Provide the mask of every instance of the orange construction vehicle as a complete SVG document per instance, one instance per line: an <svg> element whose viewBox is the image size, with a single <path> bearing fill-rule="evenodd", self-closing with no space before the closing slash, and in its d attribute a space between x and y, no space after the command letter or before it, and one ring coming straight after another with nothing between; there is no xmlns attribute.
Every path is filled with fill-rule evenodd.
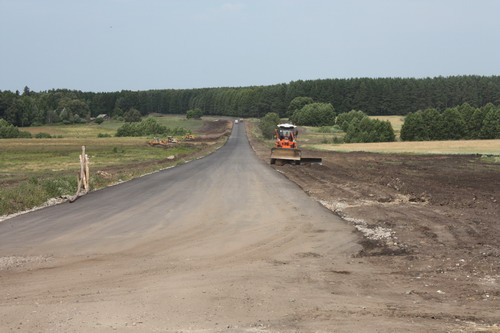
<svg viewBox="0 0 500 333"><path fill-rule="evenodd" d="M159 147L168 148L169 146L169 141L167 140L163 140L157 137L154 137L154 138L148 141L147 143L151 146L155 147Z"/></svg>
<svg viewBox="0 0 500 333"><path fill-rule="evenodd" d="M271 149L271 155L270 164L277 164L281 165L287 163L299 164L304 163L322 163L322 158L302 158L302 151L297 146L296 137L298 133L297 127L293 124L285 123L283 124L279 124L275 130L276 143L276 147Z"/></svg>

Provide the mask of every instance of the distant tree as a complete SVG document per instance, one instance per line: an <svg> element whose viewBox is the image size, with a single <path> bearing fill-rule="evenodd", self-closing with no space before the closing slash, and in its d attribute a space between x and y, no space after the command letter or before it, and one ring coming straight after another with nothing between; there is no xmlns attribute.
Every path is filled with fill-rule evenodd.
<svg viewBox="0 0 500 333"><path fill-rule="evenodd" d="M328 103L312 103L306 105L302 108L294 112L290 118L292 122L293 122L299 125L310 126L329 126L335 124L335 119L336 115L334 109L332 105Z"/></svg>
<svg viewBox="0 0 500 333"><path fill-rule="evenodd" d="M348 127L344 141L348 143L373 142L390 142L395 141L395 136L394 131L391 124L387 121L383 121L376 119L371 119L366 116L361 119L357 118L353 118L350 123Z"/></svg>
<svg viewBox="0 0 500 333"><path fill-rule="evenodd" d="M55 123L59 123L61 120L59 116L55 110L48 110L46 116L46 123L52 124Z"/></svg>
<svg viewBox="0 0 500 333"><path fill-rule="evenodd" d="M472 138L473 134L470 130L469 127L472 117L476 108L472 107L469 103L465 103L457 107L457 110L460 114L460 116L464 122L464 133L463 138L468 139Z"/></svg>
<svg viewBox="0 0 500 333"><path fill-rule="evenodd" d="M403 125L401 129L400 134L401 140L406 141L427 141L432 139L431 134L436 137L440 133L430 133L429 126L433 126L440 129L441 123L441 116L438 111L437 117L435 113L437 111L433 109L428 109L426 110L420 110L416 112L409 113L406 117Z"/></svg>
<svg viewBox="0 0 500 333"><path fill-rule="evenodd" d="M73 115L69 109L63 108L59 114L59 119L65 124L69 124L73 123L74 119Z"/></svg>
<svg viewBox="0 0 500 333"><path fill-rule="evenodd" d="M480 133L483 125L483 121L488 111L485 107L481 107L483 108L477 108L473 113L468 123L466 123L467 130L468 136L471 139L480 139ZM491 103L486 106L490 105L494 107Z"/></svg>
<svg viewBox="0 0 500 333"><path fill-rule="evenodd" d="M72 116L77 115L82 119L86 119L90 117L90 109L88 105L85 101L79 99L68 97L64 97L59 100L58 106L58 110L63 111L61 110L66 109L67 113Z"/></svg>
<svg viewBox="0 0 500 333"><path fill-rule="evenodd" d="M430 140L438 140L441 138L442 128L443 125L441 120L442 116L438 110L433 108L429 108L418 112L421 112L421 119L425 125L421 132L418 136L420 141L425 140L425 141Z"/></svg>
<svg viewBox="0 0 500 333"><path fill-rule="evenodd" d="M288 111L287 115L290 117L295 111L302 109L305 105L309 104L314 103L314 100L310 97L298 96L300 97L295 97L290 103L288 107Z"/></svg>
<svg viewBox="0 0 500 333"><path fill-rule="evenodd" d="M82 123L86 122L85 121L85 119L83 119L77 114L75 115L74 115L73 119L73 123L77 124Z"/></svg>
<svg viewBox="0 0 500 333"><path fill-rule="evenodd" d="M197 108L189 110L186 113L186 118L189 119L201 119L202 115L203 117L203 112L201 109Z"/></svg>
<svg viewBox="0 0 500 333"><path fill-rule="evenodd" d="M32 138L31 133L30 133L26 131L21 131L16 127L9 123L5 120L4 119L0 119L0 139L5 138Z"/></svg>
<svg viewBox="0 0 500 333"><path fill-rule="evenodd" d="M496 107L490 109L485 116L483 121L483 125L479 134L481 139L500 139L500 107Z"/></svg>
<svg viewBox="0 0 500 333"><path fill-rule="evenodd" d="M441 139L446 140L456 140L464 138L466 133L465 131L466 127L465 126L465 122L461 114L457 108L448 108L441 114Z"/></svg>
<svg viewBox="0 0 500 333"><path fill-rule="evenodd" d="M270 139L274 137L276 125L280 123L280 119L278 114L276 113L267 113L264 117L260 119L259 126L260 129L262 133L263 137Z"/></svg>
<svg viewBox="0 0 500 333"><path fill-rule="evenodd" d="M361 111L353 110L349 112L339 114L336 118L336 123L342 130L346 132L353 119L357 119L360 120L367 116L367 114Z"/></svg>
<svg viewBox="0 0 500 333"><path fill-rule="evenodd" d="M141 121L141 114L137 109L133 108L129 109L124 115L124 118L125 122L137 122Z"/></svg>
<svg viewBox="0 0 500 333"><path fill-rule="evenodd" d="M115 119L117 119L119 117L123 117L124 114L122 109L120 107L116 106L113 110L112 114L112 118Z"/></svg>
<svg viewBox="0 0 500 333"><path fill-rule="evenodd" d="M31 94L30 88L27 86L25 86L23 90L23 94L21 95L26 96L30 96Z"/></svg>

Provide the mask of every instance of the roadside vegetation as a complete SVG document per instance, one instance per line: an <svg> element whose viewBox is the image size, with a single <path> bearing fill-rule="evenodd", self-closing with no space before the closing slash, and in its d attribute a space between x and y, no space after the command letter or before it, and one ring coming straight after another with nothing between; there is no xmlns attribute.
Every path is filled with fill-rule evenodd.
<svg viewBox="0 0 500 333"><path fill-rule="evenodd" d="M203 117L203 112L201 109L197 108L189 110L186 113L186 118L189 119L201 119L202 115Z"/></svg>

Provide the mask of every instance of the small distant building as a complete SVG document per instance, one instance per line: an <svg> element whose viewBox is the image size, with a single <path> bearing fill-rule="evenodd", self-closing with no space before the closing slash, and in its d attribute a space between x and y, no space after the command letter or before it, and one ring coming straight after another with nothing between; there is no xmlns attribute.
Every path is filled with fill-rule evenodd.
<svg viewBox="0 0 500 333"><path fill-rule="evenodd" d="M108 120L111 118L106 114L100 114L95 118L98 119Z"/></svg>

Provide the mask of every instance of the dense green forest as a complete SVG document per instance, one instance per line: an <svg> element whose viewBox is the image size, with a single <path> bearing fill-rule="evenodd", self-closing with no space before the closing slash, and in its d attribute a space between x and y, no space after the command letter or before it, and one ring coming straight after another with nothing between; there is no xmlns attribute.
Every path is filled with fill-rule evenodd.
<svg viewBox="0 0 500 333"><path fill-rule="evenodd" d="M449 140L472 139L500 139L500 107L494 105L490 103L480 108L475 108L465 102L462 106L448 108L441 112L436 109L430 108L408 114L401 129L401 139L407 141Z"/></svg>
<svg viewBox="0 0 500 333"><path fill-rule="evenodd" d="M343 113L354 109L363 111L369 115L403 115L423 109L432 108L442 110L467 103L474 107L480 107L489 103L500 104L500 76L455 76L451 77L421 78L376 78L328 79L301 81L293 81L287 84L264 86L166 90L103 92L89 92L61 89L38 92L31 91L27 86L22 92L0 91L0 117L17 126L26 126L60 122L67 123L78 123L101 114L106 114L116 117L122 117L129 109L138 109L143 116L150 113L183 114L192 109L200 109L204 115L222 115L244 117L261 117L270 112L274 112L283 117L288 115L288 106L295 97L304 96L309 97L320 103L330 103L334 108L336 113Z"/></svg>

